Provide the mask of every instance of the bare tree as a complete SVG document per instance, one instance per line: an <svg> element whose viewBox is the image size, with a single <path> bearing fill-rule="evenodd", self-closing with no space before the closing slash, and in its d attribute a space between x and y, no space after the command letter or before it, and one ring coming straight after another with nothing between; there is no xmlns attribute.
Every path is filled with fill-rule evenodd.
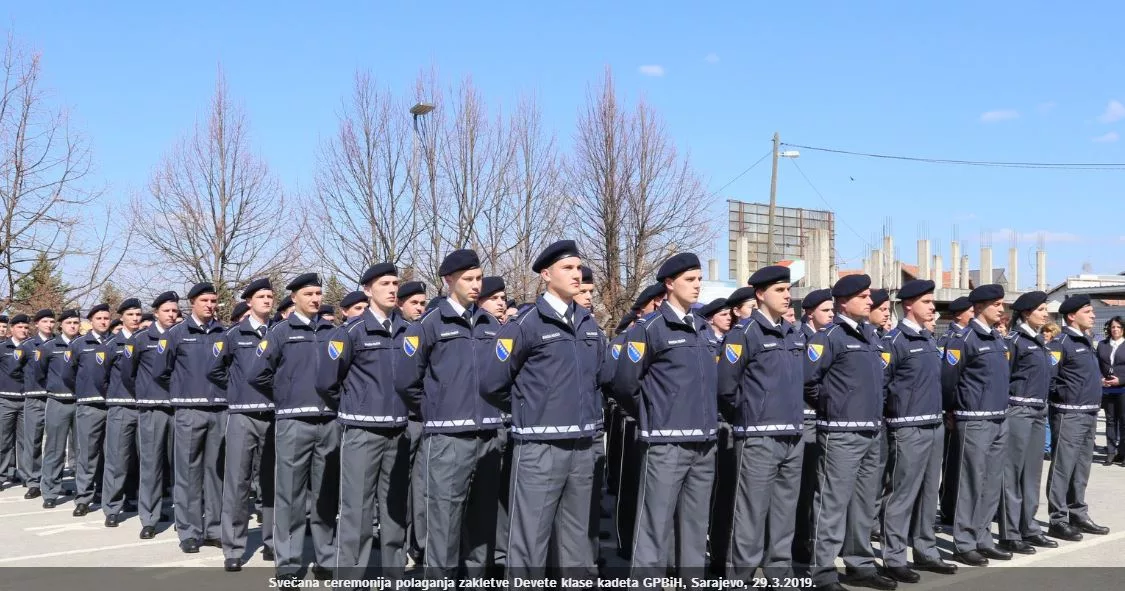
<svg viewBox="0 0 1125 591"><path fill-rule="evenodd" d="M150 181L151 198L133 202L139 217L134 227L160 265L153 270L165 271L165 279L187 283L209 281L215 284L221 300L251 278L285 273L293 268L298 247L294 238L302 234L303 220L299 215L287 216L287 202L278 182L265 163L251 148L246 118L241 108L231 102L224 79L220 73L206 123L197 124L193 133L176 145L157 168ZM286 223L285 232L279 232L279 214Z"/></svg>
<svg viewBox="0 0 1125 591"><path fill-rule="evenodd" d="M435 125L431 119L443 117L443 105L437 98L438 87L436 70L431 69L420 73L415 85L414 98L416 102L434 104L437 111L427 115L414 115L413 122L411 157L409 166L412 201L419 233L414 250L414 268L410 270L433 289L441 287L441 278L437 275L440 263L447 249L442 220L443 211L448 207L450 200L442 191L438 157L438 138L435 129L441 129L440 122Z"/></svg>
<svg viewBox="0 0 1125 591"><path fill-rule="evenodd" d="M321 147L315 195L322 239L311 241L313 252L335 274L350 278L358 277L366 267L375 262L388 261L397 265L410 264L414 242L420 230L414 202L407 178L410 153L408 107L389 92L380 89L369 73L356 73L352 96L342 104L337 135Z"/></svg>

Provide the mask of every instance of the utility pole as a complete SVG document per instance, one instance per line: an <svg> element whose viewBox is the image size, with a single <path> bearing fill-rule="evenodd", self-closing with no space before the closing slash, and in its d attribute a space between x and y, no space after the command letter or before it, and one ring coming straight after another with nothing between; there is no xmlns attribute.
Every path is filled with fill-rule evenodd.
<svg viewBox="0 0 1125 591"><path fill-rule="evenodd" d="M775 263L774 258L774 232L778 167L780 140L779 133L775 132L772 141L773 145L772 156L772 171L770 189L770 197L768 215L767 240L767 253L764 265L771 265Z"/></svg>

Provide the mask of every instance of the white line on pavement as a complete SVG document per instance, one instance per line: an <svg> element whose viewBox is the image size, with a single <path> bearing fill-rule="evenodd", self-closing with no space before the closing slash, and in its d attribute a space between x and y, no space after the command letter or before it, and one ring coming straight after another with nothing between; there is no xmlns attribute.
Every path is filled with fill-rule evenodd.
<svg viewBox="0 0 1125 591"><path fill-rule="evenodd" d="M87 548L30 555L0 558L0 563L8 563L54 557L81 554L104 551L154 545L159 544L178 543L178 538L174 537L170 537L162 540L153 540L123 544Z"/></svg>

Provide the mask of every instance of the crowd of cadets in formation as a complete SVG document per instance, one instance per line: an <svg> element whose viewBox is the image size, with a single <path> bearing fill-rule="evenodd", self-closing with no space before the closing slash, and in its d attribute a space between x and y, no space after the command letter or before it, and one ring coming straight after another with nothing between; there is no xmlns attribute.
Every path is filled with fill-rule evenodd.
<svg viewBox="0 0 1125 591"><path fill-rule="evenodd" d="M428 302L424 284L399 281L394 265L374 264L341 303L343 324L332 323L316 273L297 276L274 314L275 291L265 278L246 285L226 327L215 315L217 295L207 282L191 287L182 317L179 294L167 291L152 301L147 315L136 298L88 309L86 333L78 310L14 315L0 365L0 474L51 509L60 502L68 436L75 434L75 517L100 503L107 527L117 527L125 512L138 511L141 539L151 539L160 521L173 520L183 553L221 547L227 571L238 571L248 558L248 524L253 515L261 524L264 560L274 562L278 577L304 577L303 548L310 529L314 577L404 576L408 563L435 577L495 575L498 567L511 576L598 575L603 492L615 497L618 552L631 561L631 576L663 575L669 567L745 579L761 569L768 578L807 577L817 588L840 589L836 559L844 559L846 582L885 590L919 580L918 569L953 575L958 568L938 555L934 516L952 528L955 561L977 567L1109 530L1092 522L1084 500L1102 389L1120 387L1113 368L1120 330L1100 348L1088 336L1095 318L1087 296L1071 297L1061 304L1062 333L1047 337L1046 293L1024 293L1014 303L1006 336L995 329L1005 318L1002 287L984 284L950 306L953 321L945 335L935 335L934 283L912 280L898 291L904 317L891 328L888 296L859 274L804 296L802 320L792 317L789 270L778 265L760 269L727 298L700 305L701 265L692 253L669 257L609 338L590 313L595 282L572 240L546 248L531 268L546 286L541 298L516 308L499 277L483 277L474 251L452 251L439 268L447 295ZM1047 422L1053 442L1047 478L1050 525L1045 533L1035 520ZM994 517L1000 523L998 544L989 530ZM881 541L880 566L871 541Z"/></svg>

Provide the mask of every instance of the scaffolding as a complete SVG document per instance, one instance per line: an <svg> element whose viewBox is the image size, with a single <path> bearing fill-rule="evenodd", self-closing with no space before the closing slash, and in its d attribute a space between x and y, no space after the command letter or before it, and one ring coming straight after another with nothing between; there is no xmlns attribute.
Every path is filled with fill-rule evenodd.
<svg viewBox="0 0 1125 591"><path fill-rule="evenodd" d="M834 274L836 257L835 240L834 213L830 211L783 207L776 207L774 227L774 261L767 261L769 204L765 203L754 203L732 200L728 200L729 271L731 280L743 283L749 272L778 261L802 259L808 263L810 282L818 287L826 286L817 284L829 282Z"/></svg>

